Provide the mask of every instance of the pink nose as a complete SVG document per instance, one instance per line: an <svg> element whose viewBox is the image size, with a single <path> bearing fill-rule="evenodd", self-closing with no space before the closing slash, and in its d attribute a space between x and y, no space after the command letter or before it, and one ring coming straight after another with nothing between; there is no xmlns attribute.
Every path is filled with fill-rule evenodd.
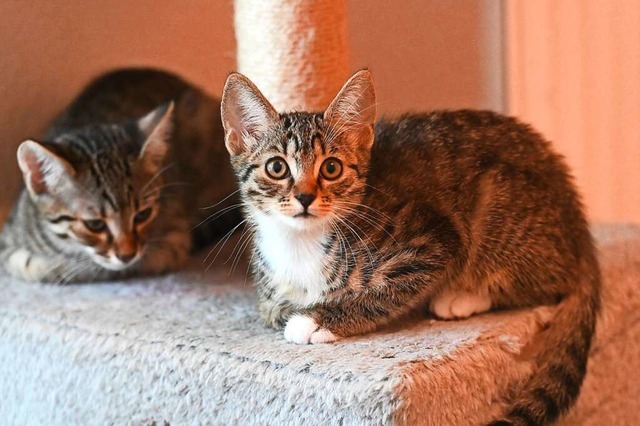
<svg viewBox="0 0 640 426"><path fill-rule="evenodd" d="M136 254L135 252L132 252L128 253L120 253L116 254L116 257L122 262L126 264L130 262L135 258Z"/></svg>

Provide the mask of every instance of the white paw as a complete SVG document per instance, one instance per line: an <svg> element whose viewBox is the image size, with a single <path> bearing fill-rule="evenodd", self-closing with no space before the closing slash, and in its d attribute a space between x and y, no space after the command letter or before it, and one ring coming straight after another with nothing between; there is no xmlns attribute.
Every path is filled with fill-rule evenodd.
<svg viewBox="0 0 640 426"><path fill-rule="evenodd" d="M42 279L50 268L50 266L39 257L33 255L28 251L24 249L18 249L12 253L7 262L7 270L13 275L29 281L38 281Z"/></svg>
<svg viewBox="0 0 640 426"><path fill-rule="evenodd" d="M491 301L488 296L473 294L471 293L446 291L432 299L430 306L431 311L438 317L444 319L465 318L477 313L488 311L491 307Z"/></svg>
<svg viewBox="0 0 640 426"><path fill-rule="evenodd" d="M284 336L287 341L299 344L306 344L310 343L314 344L319 343L326 343L338 340L338 337L330 331L324 328L319 328L318 324L310 317L303 315L293 315L287 322L284 332Z"/></svg>

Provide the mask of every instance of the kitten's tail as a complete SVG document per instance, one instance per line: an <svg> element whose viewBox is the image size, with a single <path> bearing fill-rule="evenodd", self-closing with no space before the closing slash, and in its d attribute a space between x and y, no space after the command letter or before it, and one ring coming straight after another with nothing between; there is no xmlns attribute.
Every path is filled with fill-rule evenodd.
<svg viewBox="0 0 640 426"><path fill-rule="evenodd" d="M583 261L579 276L581 281L575 292L564 298L560 303L549 328L541 332L538 343L542 347L532 355L535 363L531 378L518 387L511 402L509 410L503 419L490 423L491 426L506 425L543 425L552 423L568 410L577 399L586 371L587 361L600 303L600 271L594 254Z"/></svg>

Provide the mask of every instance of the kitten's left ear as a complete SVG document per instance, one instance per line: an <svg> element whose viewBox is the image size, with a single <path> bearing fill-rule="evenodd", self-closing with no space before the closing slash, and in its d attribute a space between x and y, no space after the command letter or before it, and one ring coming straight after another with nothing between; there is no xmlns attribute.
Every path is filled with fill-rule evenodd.
<svg viewBox="0 0 640 426"><path fill-rule="evenodd" d="M139 154L138 159L141 163L143 168L149 173L155 174L161 168L168 150L173 130L173 119L174 103L170 102L162 105L138 120L137 124L139 132L141 133L145 140Z"/></svg>
<svg viewBox="0 0 640 426"><path fill-rule="evenodd" d="M51 149L43 144L32 140L27 140L21 143L17 151L17 156L18 164L23 174L24 181L27 188L32 197L36 197L47 194L51 195L59 192L68 186L75 176L76 172L71 164Z"/></svg>
<svg viewBox="0 0 640 426"><path fill-rule="evenodd" d="M373 127L376 116L376 97L373 78L370 72L366 69L357 72L345 83L324 114L324 120L331 129L347 136L351 136L363 147L370 148L373 143Z"/></svg>
<svg viewBox="0 0 640 426"><path fill-rule="evenodd" d="M279 116L274 108L256 86L246 77L239 73L231 73L227 79L223 92L221 104L221 113L222 121L225 132L225 144L230 155L237 155L249 151L256 142L260 140L265 131L279 120Z"/></svg>

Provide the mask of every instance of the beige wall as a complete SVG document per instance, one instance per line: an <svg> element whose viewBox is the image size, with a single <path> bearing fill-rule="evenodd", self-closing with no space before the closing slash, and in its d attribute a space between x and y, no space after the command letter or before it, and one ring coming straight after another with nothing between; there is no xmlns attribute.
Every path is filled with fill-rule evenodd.
<svg viewBox="0 0 640 426"><path fill-rule="evenodd" d="M75 0L2 0L0 4L0 130L0 205L12 199L18 187L18 171L15 161L15 148L22 139L40 135L48 122L93 76L110 68L132 65L151 65L170 69L201 85L214 94L219 94L226 74L234 68L235 60L231 1L197 0ZM443 107L501 108L500 3L496 0L458 0L453 7L449 0L403 0L402 4L385 0L352 0L348 3L351 61L352 69L370 66L377 80L381 113L387 113Z"/></svg>
<svg viewBox="0 0 640 426"><path fill-rule="evenodd" d="M636 0L561 0L537 0L533 1L507 1L506 6L508 60L507 75L508 111L534 124L566 157L584 194L590 217L597 220L640 222L640 3Z"/></svg>

